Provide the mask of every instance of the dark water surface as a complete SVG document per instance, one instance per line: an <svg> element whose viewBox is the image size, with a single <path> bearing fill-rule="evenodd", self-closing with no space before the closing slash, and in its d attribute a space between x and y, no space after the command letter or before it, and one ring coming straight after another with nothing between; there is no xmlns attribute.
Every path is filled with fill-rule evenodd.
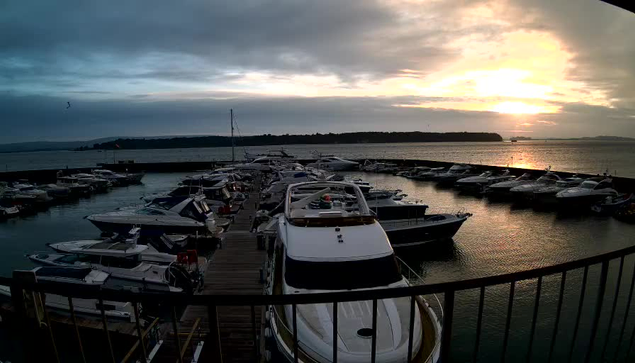
<svg viewBox="0 0 635 363"><path fill-rule="evenodd" d="M594 174L603 172L608 169L612 175L635 177L635 165L632 161L635 154L635 141L614 142L598 141L555 141L533 140L514 143L508 142L451 142L429 143L364 144L294 145L283 146L288 152L300 158L312 158L315 152L326 153L348 158L361 159L383 158L390 159L411 159L469 163L476 164L502 166L512 166L531 169L542 169L552 166L553 170ZM9 171L41 169L62 169L66 167L94 167L99 163L111 163L116 160L134 160L138 162L165 162L231 160L231 148L227 147L213 148L170 149L152 150L84 151L58 151L11 153L0 154L0 169ZM242 158L245 150L251 153L262 153L280 146L261 146L248 148L236 147L236 155L238 159Z"/></svg>
<svg viewBox="0 0 635 363"><path fill-rule="evenodd" d="M361 176L379 188L401 189L413 200L418 200L430 206L430 213L464 210L474 214L463 226L452 243L433 245L406 256L409 264L421 272L426 283L439 282L501 274L555 264L618 249L632 245L635 237L635 227L610 218L591 215L565 215L526 208L459 193L451 189L439 189L434 183L418 181L387 175L352 173ZM0 275L8 277L13 269L33 267L23 254L46 249L45 243L98 237L100 232L82 217L89 214L110 211L118 207L139 203L143 195L170 190L185 174L147 174L142 185L116 189L107 194L94 196L74 204L57 206L33 216L0 223ZM486 291L479 361L500 360L508 306L509 285L489 287ZM525 360L535 297L536 280L516 283L507 358L509 362ZM457 293L453 335L453 362L469 361L473 353L479 293L478 289ZM561 276L549 276L544 279L532 358L536 362L547 361L553 334ZM552 361L563 361L568 357L579 298L582 270L567 273L561 314ZM572 361L579 361L588 342L599 277L599 265L590 269L581 323ZM607 350L612 358L624 317L624 311L635 260L626 258L616 312ZM600 327L599 352L603 348L613 301L619 260L612 263ZM635 310L626 323L625 340L629 339L635 325ZM622 343L620 357L626 353L629 344ZM8 349L0 349L0 362L8 353Z"/></svg>

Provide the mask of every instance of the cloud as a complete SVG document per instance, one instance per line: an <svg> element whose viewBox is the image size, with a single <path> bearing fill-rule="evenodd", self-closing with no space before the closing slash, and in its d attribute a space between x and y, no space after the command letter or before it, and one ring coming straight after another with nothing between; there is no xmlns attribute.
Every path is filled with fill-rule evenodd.
<svg viewBox="0 0 635 363"><path fill-rule="evenodd" d="M509 131L513 125L559 136L592 136L598 134L634 135L635 129L635 15L600 2L567 3L546 0L464 1L459 6L449 1L375 0L362 1L254 0L241 1L193 0L178 4L168 0L91 2L76 0L30 4L16 1L0 4L0 124L3 130L0 141L16 138L80 138L109 135L182 134L226 132L226 110L234 106L250 133L270 132L351 131L368 128L376 130L426 130L428 123L433 131ZM69 100L73 101L73 114L58 111ZM516 117L523 111L534 117Z"/></svg>

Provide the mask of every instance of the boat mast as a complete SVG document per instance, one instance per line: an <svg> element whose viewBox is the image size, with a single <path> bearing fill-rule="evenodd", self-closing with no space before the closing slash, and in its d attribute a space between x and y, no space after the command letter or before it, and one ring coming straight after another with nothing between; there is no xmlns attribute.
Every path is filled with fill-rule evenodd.
<svg viewBox="0 0 635 363"><path fill-rule="evenodd" d="M230 109L230 113L231 129L231 136L232 154L232 162L235 162L235 149L234 151L235 146L234 139L234 133L233 114L233 109Z"/></svg>

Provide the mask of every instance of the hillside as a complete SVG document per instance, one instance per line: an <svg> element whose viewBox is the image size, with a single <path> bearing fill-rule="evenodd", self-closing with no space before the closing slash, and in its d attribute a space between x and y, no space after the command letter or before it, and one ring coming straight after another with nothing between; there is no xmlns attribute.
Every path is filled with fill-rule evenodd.
<svg viewBox="0 0 635 363"><path fill-rule="evenodd" d="M269 134L236 138L235 142L237 146L256 146L302 144L345 144L368 143L434 142L502 142L502 137L495 133L475 133L465 132L443 133L405 132L355 132L357 133L290 135L273 135ZM231 138L226 136L206 136L202 137L181 137L158 139L119 139L107 142L94 144L92 148L80 148L80 150L95 149L156 149L179 148L220 147L231 146Z"/></svg>

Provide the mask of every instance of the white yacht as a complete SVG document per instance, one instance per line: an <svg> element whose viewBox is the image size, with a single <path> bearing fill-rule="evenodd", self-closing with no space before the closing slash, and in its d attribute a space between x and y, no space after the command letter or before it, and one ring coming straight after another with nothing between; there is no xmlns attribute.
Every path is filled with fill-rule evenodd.
<svg viewBox="0 0 635 363"><path fill-rule="evenodd" d="M40 203L45 203L51 201L52 199L45 190L40 189L33 185L26 183L15 183L12 187L18 190L20 194L34 197L34 201Z"/></svg>
<svg viewBox="0 0 635 363"><path fill-rule="evenodd" d="M399 167L394 163L378 162L371 162L367 159L361 168L365 172L388 173L395 173L399 171Z"/></svg>
<svg viewBox="0 0 635 363"><path fill-rule="evenodd" d="M359 163L357 162L346 160L338 157L332 156L322 156L316 161L312 163L307 164L307 167L314 167L320 169L324 169L334 171L340 171L355 170L359 168Z"/></svg>
<svg viewBox="0 0 635 363"><path fill-rule="evenodd" d="M62 176L58 177L56 185L63 187L69 188L70 196L74 197L78 197L89 196L91 193L91 188L90 184L80 183L79 178L74 177L70 176Z"/></svg>
<svg viewBox="0 0 635 363"><path fill-rule="evenodd" d="M577 187L569 188L562 191L556 194L556 197L559 204L566 207L589 206L608 197L615 197L620 194L612 187L612 178L607 178L599 182L591 180L586 180Z"/></svg>
<svg viewBox="0 0 635 363"><path fill-rule="evenodd" d="M366 204L362 193L354 184L334 182L313 182L291 185L287 192L284 215L278 218L278 230L271 271L271 279L266 291L271 294L302 294L402 287L409 285L400 273L393 252L385 233ZM311 362L329 362L333 352L333 303L297 305L298 357L294 357L292 321L293 307L289 305L269 307L269 323L278 349L288 361ZM410 313L410 297L377 300L376 362L407 362ZM367 362L371 361L372 301L351 301L338 304L338 337L337 354L339 362ZM415 361L438 362L440 345L441 327L436 315L423 299L417 297L413 325L413 357L418 357ZM350 187L354 190L358 208L350 210L336 201L329 202L328 193L344 194ZM320 190L299 200L293 200L292 196L305 187ZM313 207L316 201L320 201L318 210Z"/></svg>
<svg viewBox="0 0 635 363"><path fill-rule="evenodd" d="M524 174L512 180L495 183L490 185L485 189L485 193L491 196L508 196L512 188L531 183L534 181L533 177L528 173L524 173Z"/></svg>
<svg viewBox="0 0 635 363"><path fill-rule="evenodd" d="M147 236L151 235L158 236L165 234L209 235L217 233L215 220L212 212L201 196L194 197L168 197L156 198L151 202L140 208L121 208L113 212L92 215L85 217L101 230L105 232L126 233L135 226L141 227L143 234Z"/></svg>
<svg viewBox="0 0 635 363"><path fill-rule="evenodd" d="M544 187L552 185L556 185L556 182L561 180L561 178L553 172L549 171L535 181L511 188L510 192L513 197L517 199L526 199L524 200L532 199L534 192Z"/></svg>
<svg viewBox="0 0 635 363"><path fill-rule="evenodd" d="M493 171L487 171L479 175L465 178L458 179L455 184L458 188L466 189L480 190L488 185L510 180L516 177L512 175L509 170L503 170L500 174Z"/></svg>
<svg viewBox="0 0 635 363"><path fill-rule="evenodd" d="M135 283L117 278L104 271L88 268L82 268L47 266L42 266L29 271L21 271L20 274L34 274L34 279L38 284L75 286L87 288L121 291L131 291L140 292L147 291L142 283ZM131 322L135 322L135 316L132 304L128 302L110 301L104 300L104 314L109 319L118 319ZM98 299L92 299L72 298L75 313L100 318L102 313ZM68 313L70 309L67 297L54 294L47 293L45 300L46 307L63 313ZM10 286L0 286L0 297L11 298ZM43 307L43 302L38 295L33 295L33 303L40 312ZM164 292L172 292L176 290L166 285Z"/></svg>
<svg viewBox="0 0 635 363"><path fill-rule="evenodd" d="M453 185L456 181L460 179L478 175L474 170L472 166L464 164L456 164L449 168L447 172L439 173L434 179L441 185Z"/></svg>
<svg viewBox="0 0 635 363"><path fill-rule="evenodd" d="M3 206L0 205L0 220L3 220L19 216L20 212L18 208L14 206L9 207Z"/></svg>
<svg viewBox="0 0 635 363"><path fill-rule="evenodd" d="M431 180L435 179L438 175L446 171L444 167L436 167L434 168L430 168L429 170L425 171L423 170L410 177L411 178L417 180L422 180L424 181Z"/></svg>
<svg viewBox="0 0 635 363"><path fill-rule="evenodd" d="M556 194L568 188L577 187L586 180L575 175L573 176L562 180L556 181L555 185L551 185L543 187L538 189L533 192L533 199L536 203L546 205L557 203Z"/></svg>
<svg viewBox="0 0 635 363"><path fill-rule="evenodd" d="M92 192L102 193L107 191L112 185L111 181L98 177L92 174L84 173L79 173L71 176L77 179L78 183L90 186Z"/></svg>

